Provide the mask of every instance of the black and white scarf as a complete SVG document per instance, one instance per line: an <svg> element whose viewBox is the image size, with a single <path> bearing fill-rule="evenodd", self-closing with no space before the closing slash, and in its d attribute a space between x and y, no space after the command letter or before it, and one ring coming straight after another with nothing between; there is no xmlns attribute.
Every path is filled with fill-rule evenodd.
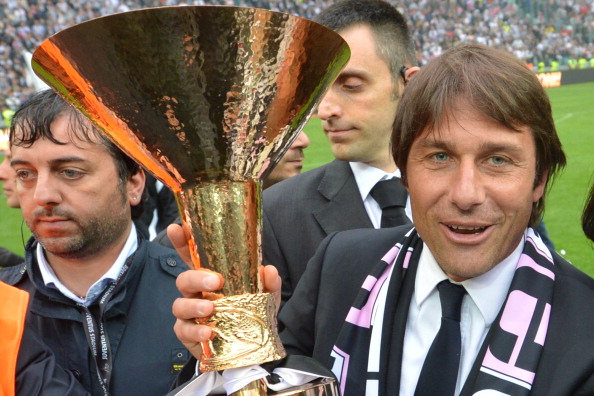
<svg viewBox="0 0 594 396"><path fill-rule="evenodd" d="M423 243L414 228L386 254L381 261L374 266L362 286L346 319L332 352L335 362L332 370L339 380L342 396L379 395L394 395L399 388L405 325L413 292L416 272ZM507 296L498 316L490 328L460 395L473 395L480 391L493 390L504 394L518 396L529 395L542 350L546 339L555 279L552 256L532 229L526 229L525 244L514 274ZM388 288L382 288L385 282L389 282Z"/></svg>

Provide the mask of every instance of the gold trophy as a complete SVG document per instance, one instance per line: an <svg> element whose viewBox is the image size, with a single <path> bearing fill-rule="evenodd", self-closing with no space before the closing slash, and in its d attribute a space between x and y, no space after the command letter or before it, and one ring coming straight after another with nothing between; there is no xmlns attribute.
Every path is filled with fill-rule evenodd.
<svg viewBox="0 0 594 396"><path fill-rule="evenodd" d="M66 29L44 41L34 53L32 63L35 72L66 99L87 116L122 149L170 188L176 195L182 221L191 231L190 248L194 265L220 272L227 278L224 287L217 295L215 314L206 322L214 328L215 337L203 345L201 371L221 370L280 360L285 353L276 331L276 310L274 298L263 291L259 275L261 260L261 182L295 139L327 89L350 56L349 48L338 34L307 19L262 9L212 6L179 6L147 9L116 14L91 20ZM253 383L237 394L266 394L261 385ZM332 389L318 394L335 394ZM283 394L311 394L301 392Z"/></svg>

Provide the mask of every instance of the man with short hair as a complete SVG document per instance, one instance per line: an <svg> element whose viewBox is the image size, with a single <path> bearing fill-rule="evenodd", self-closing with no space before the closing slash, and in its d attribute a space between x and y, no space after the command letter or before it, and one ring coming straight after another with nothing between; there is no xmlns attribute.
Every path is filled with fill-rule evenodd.
<svg viewBox="0 0 594 396"><path fill-rule="evenodd" d="M11 157L10 148L4 151L4 159L0 164L0 179L3 183L3 191L7 198L6 204L12 208L20 208L18 197L15 190L15 182L16 176L14 171L10 165ZM20 256L3 247L0 247L0 267L5 267L23 263L23 258Z"/></svg>
<svg viewBox="0 0 594 396"><path fill-rule="evenodd" d="M275 185L263 193L263 247L264 263L276 265L283 280L283 302L289 298L303 273L307 263L324 237L333 232L357 228L381 228L382 209L372 190L381 180L395 179L387 183L400 191L402 207L406 206L406 192L396 179L400 175L389 150L389 139L397 107L406 82L417 71L414 45L405 19L393 6L381 0L345 0L336 3L321 12L315 20L336 31L345 39L351 50L350 60L326 93L318 108L318 114L336 160L316 169ZM391 226L411 222L402 209L402 215Z"/></svg>
<svg viewBox="0 0 594 396"><path fill-rule="evenodd" d="M12 208L20 208L18 197L15 190L15 186L16 176L14 171L10 165L12 155L11 155L10 147L4 151L4 160L0 164L0 179L3 183L3 190L5 195L7 199L7 205Z"/></svg>
<svg viewBox="0 0 594 396"><path fill-rule="evenodd" d="M286 152L280 159L271 172L264 180L262 186L263 190L264 190L284 180L300 174L303 167L304 151L311 144L308 135L302 130Z"/></svg>
<svg viewBox="0 0 594 396"><path fill-rule="evenodd" d="M24 264L0 270L0 279L31 294L27 323L55 354L57 363L74 374L92 395L161 395L166 393L178 369L187 357L187 352L171 332L174 321L170 309L175 298L179 296L175 286L176 276L188 268L175 252L149 242L138 234L132 220L141 200L145 179L143 170L95 128L89 121L54 92L49 90L36 94L17 111L13 119L10 137L12 156L11 165L16 173L19 199L24 218L34 237L26 245L26 260Z"/></svg>
<svg viewBox="0 0 594 396"><path fill-rule="evenodd" d="M392 152L410 196L415 225L376 230L353 230L332 234L319 246L294 294L278 315L282 342L289 353L313 357L334 372L344 395L514 395L562 396L594 394L594 280L548 249L533 228L542 216L548 183L567 162L555 129L549 98L534 74L512 55L477 43L457 46L429 63L411 81L402 98L391 138ZM214 329L195 323L195 317L207 317L213 310L213 301L194 298L199 293L220 289L222 276L201 270L187 272L178 278L178 287L186 298L175 300L176 334L196 357L202 351L199 343L208 340ZM264 286L270 292L280 292L278 273L270 265L263 270ZM182 247L183 230L171 227L170 233L177 246ZM188 261L188 253L179 249Z"/></svg>

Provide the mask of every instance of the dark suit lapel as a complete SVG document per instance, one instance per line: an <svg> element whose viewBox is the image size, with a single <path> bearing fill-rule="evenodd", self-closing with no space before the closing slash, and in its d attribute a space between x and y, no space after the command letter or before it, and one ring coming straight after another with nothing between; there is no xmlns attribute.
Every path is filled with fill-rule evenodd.
<svg viewBox="0 0 594 396"><path fill-rule="evenodd" d="M372 228L373 226L366 212L353 173L347 161L335 160L328 165L318 187L318 192L329 201L326 204L312 212L314 216L321 227L327 235L335 231L340 231L358 228Z"/></svg>

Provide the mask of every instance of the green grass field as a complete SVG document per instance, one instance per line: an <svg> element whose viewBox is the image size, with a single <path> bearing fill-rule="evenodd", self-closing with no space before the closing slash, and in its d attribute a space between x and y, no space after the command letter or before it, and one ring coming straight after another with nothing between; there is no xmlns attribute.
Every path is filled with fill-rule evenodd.
<svg viewBox="0 0 594 396"><path fill-rule="evenodd" d="M548 231L558 251L565 252L564 257L594 277L594 249L591 243L586 239L581 230L580 216L590 186L594 181L594 83L589 83L549 89L556 123L568 160L568 165L555 181L547 200L545 220ZM21 228L22 218L19 211L7 208L4 197L0 197L0 245L8 248L20 254L24 253L21 232L27 240L29 233L25 225ZM333 159L330 147L321 129L320 120L314 117L307 125L305 130L310 138L312 144L306 151L305 170L313 169Z"/></svg>

